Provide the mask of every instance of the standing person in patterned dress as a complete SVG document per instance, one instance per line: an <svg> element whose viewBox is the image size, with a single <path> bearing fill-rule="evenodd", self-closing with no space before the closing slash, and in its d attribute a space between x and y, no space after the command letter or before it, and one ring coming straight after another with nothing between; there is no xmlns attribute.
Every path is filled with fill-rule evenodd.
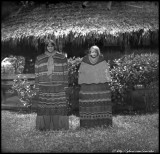
<svg viewBox="0 0 160 154"><path fill-rule="evenodd" d="M55 50L55 45L54 41L50 39L50 40L46 41L45 49L45 53L37 57L35 65L35 73L36 77L35 79L35 83L38 93L37 95L38 99L38 104L36 122L36 128L40 130L54 130L65 129L69 129L69 119L67 115L67 105L65 93L65 89L68 85L68 68L67 59L64 55L60 53Z"/></svg>
<svg viewBox="0 0 160 154"><path fill-rule="evenodd" d="M109 71L109 67L107 63L104 59L102 54L100 53L100 49L96 46L92 46L89 51L89 54L84 57L80 66L79 73L79 77L78 82L81 86L79 96L80 123L80 127L85 127L89 128L90 127L101 126L105 126L112 125L112 110L111 97L111 93L110 88L108 83L111 82L110 72Z"/></svg>

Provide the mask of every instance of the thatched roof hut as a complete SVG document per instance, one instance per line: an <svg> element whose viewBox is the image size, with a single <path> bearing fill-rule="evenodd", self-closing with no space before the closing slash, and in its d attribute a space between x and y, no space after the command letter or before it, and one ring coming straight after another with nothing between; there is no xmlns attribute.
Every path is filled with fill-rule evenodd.
<svg viewBox="0 0 160 154"><path fill-rule="evenodd" d="M56 40L59 51L68 43L74 44L78 46L85 44L89 46L99 41L102 41L103 46L112 45L118 45L122 46L135 44L158 44L158 39L159 23L158 12L159 10L157 6L151 5L151 2L136 2L138 6L127 5L131 2L126 2L121 4L117 4L113 5L110 11L107 10L107 2L103 2L92 2L92 4L85 8L86 9L82 8L81 2L74 2L70 4L62 3L49 5L49 8L47 8L43 5L34 8L30 7L22 10L17 16L8 18L7 20L2 23L1 34L2 52L12 52L15 48L14 54L20 50L26 50L25 44L30 46L30 48L35 47L39 49L44 42L46 37L51 37ZM20 45L22 49L15 49ZM36 54L40 54L38 49Z"/></svg>

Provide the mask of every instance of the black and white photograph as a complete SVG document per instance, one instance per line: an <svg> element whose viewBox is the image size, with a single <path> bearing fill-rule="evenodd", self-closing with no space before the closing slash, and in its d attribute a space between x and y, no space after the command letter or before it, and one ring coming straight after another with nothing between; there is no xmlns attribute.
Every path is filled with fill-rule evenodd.
<svg viewBox="0 0 160 154"><path fill-rule="evenodd" d="M4 153L139 153L159 153L159 1L46 1L3 1L1 3L1 152Z"/></svg>

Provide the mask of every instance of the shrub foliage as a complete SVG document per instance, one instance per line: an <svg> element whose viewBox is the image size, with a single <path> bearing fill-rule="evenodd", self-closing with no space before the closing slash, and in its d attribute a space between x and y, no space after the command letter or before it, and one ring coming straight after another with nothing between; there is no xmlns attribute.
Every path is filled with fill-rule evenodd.
<svg viewBox="0 0 160 154"><path fill-rule="evenodd" d="M145 88L150 87L148 88L153 88L158 87L154 83L158 82L159 80L159 58L157 54L134 54L126 55L118 59L116 59L112 62L113 66L111 67L110 68L110 72L112 80L110 84L111 90L111 97L112 101L114 104L118 103L123 104L128 91L130 90L134 90L136 86L140 85L144 87ZM76 57L68 59L68 84L69 88L66 91L68 103L69 111L71 113L73 109L70 109L74 106L78 107L78 94L79 90L78 79L78 72L82 59L83 58L74 58ZM30 98L31 98L30 94L35 95L34 91L29 88L28 82L24 82L27 80L25 78L25 81L19 80L14 80L14 86L13 84L14 89L16 89L19 94L21 100L25 98L29 99ZM157 100L158 98L157 94L153 96L155 96ZM27 97L22 97L25 93ZM158 92L158 88L156 88L156 93ZM24 84L24 88L22 83L26 83L28 84ZM18 89L16 88L19 87Z"/></svg>
<svg viewBox="0 0 160 154"><path fill-rule="evenodd" d="M145 88L150 86L153 82L158 81L159 77L158 69L159 65L158 66L159 60L158 55L156 54L142 54L140 55L136 54L136 56L133 52L133 54L127 55L124 56L119 59L115 59L114 61L114 65L110 72L111 74L112 79L111 86L112 95L112 99L114 102L118 102L118 101L122 102L125 95L128 90L133 90L137 85L141 85Z"/></svg>
<svg viewBox="0 0 160 154"><path fill-rule="evenodd" d="M32 87L27 79L25 75L19 74L19 76L18 74L14 80L14 82L12 88L13 92L16 91L18 95L19 99L23 104L24 106L31 107L32 103L32 99L35 97L36 93L36 91L35 86Z"/></svg>
<svg viewBox="0 0 160 154"><path fill-rule="evenodd" d="M68 79L69 87L78 86L78 71L82 60L83 59L79 57L77 58L73 57L73 58L68 59L68 68L69 66L68 73Z"/></svg>
<svg viewBox="0 0 160 154"><path fill-rule="evenodd" d="M112 102L115 104L119 103L120 104L124 104L125 102L125 98L128 93L126 93L130 90L134 90L135 88L136 87L140 85L141 87L148 88L154 88L155 90L155 86L151 86L159 80L159 71L158 73L159 67L159 59L158 55L154 53L152 54L144 54L146 53L140 54L136 54L132 53L132 54L122 56L121 58L117 59L115 59L112 63L113 67L110 67L110 71L112 79L112 82L110 83L111 91ZM72 87L79 86L78 83L78 72L80 64L81 64L82 58L70 58L69 61L69 86ZM71 93L68 93L69 96L74 95L73 90L71 90ZM158 98L156 93L155 97ZM154 100L155 102L155 98L153 98ZM68 101L71 102L71 100Z"/></svg>

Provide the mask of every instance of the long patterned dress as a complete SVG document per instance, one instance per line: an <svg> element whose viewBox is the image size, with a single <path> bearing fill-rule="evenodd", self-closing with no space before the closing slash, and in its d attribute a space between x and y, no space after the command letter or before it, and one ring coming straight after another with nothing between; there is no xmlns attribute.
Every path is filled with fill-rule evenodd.
<svg viewBox="0 0 160 154"><path fill-rule="evenodd" d="M67 59L65 56L60 53L56 52L57 53L53 55L45 54L48 52L45 52L45 53L37 57L35 65L35 71L36 77L35 79L36 87L39 91L38 96L38 105L36 123L36 128L40 130L51 130L68 129L69 127L69 120L67 114L67 106L65 92L64 88L67 87L68 83L68 71L67 67L68 67L67 63ZM52 71L51 75L49 76L47 75L48 67L48 62L49 58L51 58L53 62Z"/></svg>
<svg viewBox="0 0 160 154"><path fill-rule="evenodd" d="M81 86L80 92L79 95L80 124L81 127L85 127L89 128L90 127L101 126L105 126L112 125L112 112L111 95L110 88L108 84L111 80L110 76L109 69L107 62L104 60L103 56L99 56L99 57L98 61L94 64L90 63L89 56L88 55L84 57L80 66L79 73L79 79L78 81Z"/></svg>

